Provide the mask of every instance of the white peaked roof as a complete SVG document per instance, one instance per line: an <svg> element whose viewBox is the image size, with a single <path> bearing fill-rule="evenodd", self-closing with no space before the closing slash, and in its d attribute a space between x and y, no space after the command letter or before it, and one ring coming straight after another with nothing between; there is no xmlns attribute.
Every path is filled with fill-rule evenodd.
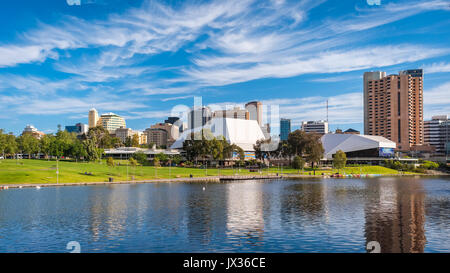
<svg viewBox="0 0 450 273"><path fill-rule="evenodd" d="M224 136L227 141L231 144L235 144L242 148L245 151L254 151L253 145L256 144L257 140L265 139L264 135L261 129L256 120L250 120L226 118L212 118L205 126L196 128L192 130L184 131L171 147L173 149L181 149L186 138L193 132L198 132L202 129L210 129L215 137Z"/></svg>
<svg viewBox="0 0 450 273"><path fill-rule="evenodd" d="M396 148L396 143L385 138L380 136L361 135L349 134L326 134L321 137L322 144L324 148L325 152L324 157L331 160L333 154L335 154L338 150L342 150L344 152L351 152L355 151L371 149L376 148Z"/></svg>

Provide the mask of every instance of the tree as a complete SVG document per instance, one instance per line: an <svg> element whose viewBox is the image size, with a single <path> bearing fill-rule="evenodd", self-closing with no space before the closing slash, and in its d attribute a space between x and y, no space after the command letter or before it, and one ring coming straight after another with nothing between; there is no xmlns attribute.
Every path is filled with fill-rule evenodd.
<svg viewBox="0 0 450 273"><path fill-rule="evenodd" d="M338 150L334 156L333 160L333 164L336 169L340 170L344 168L345 168L346 163L347 159L345 152L341 151L343 150Z"/></svg>
<svg viewBox="0 0 450 273"><path fill-rule="evenodd" d="M165 166L169 161L170 160L169 157L167 155L161 152L162 153L160 153L156 155L155 154L155 159L158 159L158 161L163 163Z"/></svg>
<svg viewBox="0 0 450 273"><path fill-rule="evenodd" d="M5 158L5 152L7 145L6 136L7 135L3 134L3 130L1 128L0 130L0 151L2 154L3 158Z"/></svg>
<svg viewBox="0 0 450 273"><path fill-rule="evenodd" d="M99 148L96 147L94 140L90 139L87 139L82 141L82 145L85 152L85 159L88 161L99 161L101 158L102 153L103 155L103 150Z"/></svg>
<svg viewBox="0 0 450 273"><path fill-rule="evenodd" d="M324 149L320 140L320 135L313 133L311 133L306 135L305 147L306 159L309 163L310 161L315 175L315 163L318 163L322 158L324 153Z"/></svg>
<svg viewBox="0 0 450 273"><path fill-rule="evenodd" d="M293 162L292 161L292 166L293 168L298 170L303 169L305 164L305 160L301 157L299 156L295 156Z"/></svg>
<svg viewBox="0 0 450 273"><path fill-rule="evenodd" d="M134 134L132 137L131 142L131 146L134 147L139 147L139 136L138 134Z"/></svg>
<svg viewBox="0 0 450 273"><path fill-rule="evenodd" d="M182 160L181 156L177 154L178 155L172 155L171 157L171 161L175 164L177 165L180 164L181 160Z"/></svg>
<svg viewBox="0 0 450 273"><path fill-rule="evenodd" d="M112 167L116 166L115 165L114 159L112 157L108 157L106 161L107 165L107 166Z"/></svg>
<svg viewBox="0 0 450 273"><path fill-rule="evenodd" d="M132 155L133 158L137 160L137 162L141 164L142 165L143 165L147 164L148 160L147 159L147 155L141 151L138 151Z"/></svg>
<svg viewBox="0 0 450 273"><path fill-rule="evenodd" d="M208 154L210 154L215 161L219 161L224 159L224 152L223 154L224 149L224 145L222 141L222 139L213 138L212 140L208 141L210 150Z"/></svg>
<svg viewBox="0 0 450 273"><path fill-rule="evenodd" d="M18 138L19 149L23 152L27 153L29 159L31 158L31 154L37 153L39 150L39 140L30 134L27 133L22 135Z"/></svg>
<svg viewBox="0 0 450 273"><path fill-rule="evenodd" d="M125 147L132 147L132 138L128 136L128 138L127 136L124 143Z"/></svg>
<svg viewBox="0 0 450 273"><path fill-rule="evenodd" d="M293 156L302 156L305 152L308 141L309 141L308 134L301 130L297 130L292 132L288 135L288 139L287 142L289 146L289 154Z"/></svg>
<svg viewBox="0 0 450 273"><path fill-rule="evenodd" d="M137 160L132 157L129 159L129 164L134 167L136 167L138 163Z"/></svg>
<svg viewBox="0 0 450 273"><path fill-rule="evenodd" d="M153 165L156 167L160 167L160 159L158 157L154 157L153 161Z"/></svg>
<svg viewBox="0 0 450 273"><path fill-rule="evenodd" d="M6 142L5 151L3 151L7 154L16 156L15 155L18 150L18 144L15 136L11 133L5 136L5 144Z"/></svg>
<svg viewBox="0 0 450 273"><path fill-rule="evenodd" d="M54 140L54 136L50 134L45 134L40 140L40 149L43 154L44 152L45 158L47 158L48 160L50 153L51 155L51 149L52 143Z"/></svg>

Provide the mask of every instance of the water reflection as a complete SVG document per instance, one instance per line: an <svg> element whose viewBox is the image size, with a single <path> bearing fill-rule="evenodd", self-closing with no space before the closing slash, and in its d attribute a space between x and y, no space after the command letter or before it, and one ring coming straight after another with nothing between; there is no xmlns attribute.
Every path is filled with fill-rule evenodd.
<svg viewBox="0 0 450 273"><path fill-rule="evenodd" d="M67 242L74 240L81 242L83 252L318 252L365 252L367 243L371 241L379 241L382 252L450 252L450 179L414 179L382 178L377 179L274 180L200 184L196 183L163 183L131 185L47 188L39 190L31 189L0 191L0 252L64 252Z"/></svg>
<svg viewBox="0 0 450 273"><path fill-rule="evenodd" d="M412 253L423 252L426 243L425 228L425 194L422 181L413 179L399 179L388 178L384 179L376 180L367 183L368 196L365 209L366 215L366 219L365 234L367 242L376 241L380 243L382 253Z"/></svg>
<svg viewBox="0 0 450 273"><path fill-rule="evenodd" d="M260 245L263 241L264 230L263 199L263 188L264 184L260 182L250 181L249 182L236 184L230 183L226 186L227 206L227 220L226 224L227 228L227 236L238 244L248 244L256 246Z"/></svg>

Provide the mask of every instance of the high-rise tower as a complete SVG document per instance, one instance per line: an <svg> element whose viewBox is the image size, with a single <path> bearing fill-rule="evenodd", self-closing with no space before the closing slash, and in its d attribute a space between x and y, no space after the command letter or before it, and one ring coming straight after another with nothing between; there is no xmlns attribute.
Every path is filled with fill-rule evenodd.
<svg viewBox="0 0 450 273"><path fill-rule="evenodd" d="M252 120L256 120L261 128L263 125L263 106L261 102L257 101L253 101L251 102L250 102L245 105L245 109L249 112L249 119Z"/></svg>
<svg viewBox="0 0 450 273"><path fill-rule="evenodd" d="M97 110L94 108L92 108L89 112L89 123L88 121L89 128L92 128L97 126L98 119L99 119Z"/></svg>
<svg viewBox="0 0 450 273"><path fill-rule="evenodd" d="M423 100L423 71L420 69L410 70L402 71L397 75L391 75L385 76L385 72L368 72L364 73L364 122L365 134L382 136L396 142L398 150L408 151L412 146L424 144Z"/></svg>

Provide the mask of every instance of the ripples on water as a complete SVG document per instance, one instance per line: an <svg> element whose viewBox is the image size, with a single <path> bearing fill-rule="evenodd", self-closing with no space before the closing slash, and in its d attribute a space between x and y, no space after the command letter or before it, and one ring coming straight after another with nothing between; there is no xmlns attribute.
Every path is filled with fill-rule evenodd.
<svg viewBox="0 0 450 273"><path fill-rule="evenodd" d="M37 189L13 189L0 192L0 252L68 252L65 248L69 241L80 241L82 252L364 252L368 241L380 242L382 252L450 252L450 179L381 178L360 180L353 179L248 181L224 183L163 183L132 185L63 187Z"/></svg>

